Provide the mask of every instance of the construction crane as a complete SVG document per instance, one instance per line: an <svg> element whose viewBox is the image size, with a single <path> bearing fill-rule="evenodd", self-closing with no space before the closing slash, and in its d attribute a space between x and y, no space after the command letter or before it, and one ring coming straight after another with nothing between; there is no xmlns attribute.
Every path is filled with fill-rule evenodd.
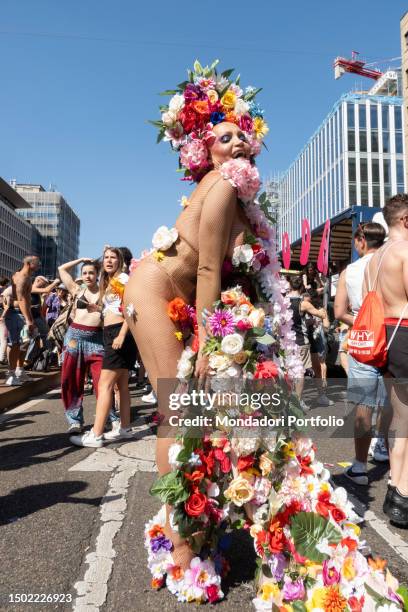
<svg viewBox="0 0 408 612"><path fill-rule="evenodd" d="M335 79L339 79L345 72L351 73L358 74L365 77L370 78L377 80L384 74L380 71L365 67L367 63L357 59L359 54L357 51L352 51L352 55L351 59L341 57L337 57L334 62L334 73Z"/></svg>

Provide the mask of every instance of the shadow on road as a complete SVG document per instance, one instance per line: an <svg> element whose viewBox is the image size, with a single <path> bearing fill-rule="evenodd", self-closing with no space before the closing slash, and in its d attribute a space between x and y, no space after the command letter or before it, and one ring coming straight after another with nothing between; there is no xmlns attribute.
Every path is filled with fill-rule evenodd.
<svg viewBox="0 0 408 612"><path fill-rule="evenodd" d="M77 450L79 450L70 443L67 434L48 434L50 435L18 438L3 438L0 453L0 466L2 470L17 470L24 466L51 462L59 459ZM10 444L5 444L10 441Z"/></svg>

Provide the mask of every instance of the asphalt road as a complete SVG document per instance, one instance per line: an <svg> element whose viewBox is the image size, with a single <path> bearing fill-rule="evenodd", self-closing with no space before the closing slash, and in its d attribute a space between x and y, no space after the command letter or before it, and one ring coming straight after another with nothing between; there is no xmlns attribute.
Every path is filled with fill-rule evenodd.
<svg viewBox="0 0 408 612"><path fill-rule="evenodd" d="M100 451L74 448L69 443L58 390L27 403L0 417L0 523L1 527L0 550L1 571L0 610L17 611L74 609L79 612L153 611L160 609L167 611L185 609L165 589L157 593L151 590L142 539L144 522L158 510L158 502L150 497L148 491L154 477L154 438L148 424L151 408L142 407L135 396L133 413L136 436L135 441L112 445ZM387 558L391 570L399 579L408 581L408 532L388 525L381 511L388 470L387 466L370 464L370 487L356 487L341 476L342 468L337 464L353 457L353 443L351 439L338 438L329 440L317 437L318 458L330 466L335 484L346 487L356 500L358 512L366 515L363 535L373 552ZM250 542L244 533L234 535L229 555L233 559L232 570L224 587L226 599L217 606L221 612L249 609L254 594L252 584L255 568L255 556ZM52 594L58 599L51 603L15 603L17 594ZM91 395L85 399L85 413L88 424L93 420L95 401ZM344 414L344 407L339 400L334 408L325 409L331 414Z"/></svg>

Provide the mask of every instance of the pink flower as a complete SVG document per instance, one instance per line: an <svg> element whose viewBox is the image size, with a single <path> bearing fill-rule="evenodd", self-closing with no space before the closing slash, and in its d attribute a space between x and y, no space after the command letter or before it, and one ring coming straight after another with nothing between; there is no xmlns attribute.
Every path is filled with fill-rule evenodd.
<svg viewBox="0 0 408 612"><path fill-rule="evenodd" d="M326 560L323 563L323 573L322 571L324 586L330 586L336 584L340 582L340 574L337 569L333 565L329 565L330 561Z"/></svg>
<svg viewBox="0 0 408 612"><path fill-rule="evenodd" d="M251 149L251 154L252 156L256 156L260 154L262 146L261 142L251 133L247 135L248 141L250 145Z"/></svg>
<svg viewBox="0 0 408 612"><path fill-rule="evenodd" d="M243 320L239 320L236 324L236 328L240 331L245 331L252 328L253 327L251 323L248 321Z"/></svg>
<svg viewBox="0 0 408 612"><path fill-rule="evenodd" d="M248 202L254 198L260 187L261 183L258 169L249 162L247 159L233 159L226 162L220 168L221 175L226 179L230 181L233 186L237 188L239 198L244 202Z"/></svg>
<svg viewBox="0 0 408 612"><path fill-rule="evenodd" d="M194 174L203 170L209 166L208 155L208 149L204 141L202 140L195 139L186 144L181 148L180 155L180 160L182 165Z"/></svg>
<svg viewBox="0 0 408 612"><path fill-rule="evenodd" d="M253 121L250 115L246 114L239 117L239 121L238 119L240 129L250 134L252 132L253 126Z"/></svg>
<svg viewBox="0 0 408 612"><path fill-rule="evenodd" d="M290 580L290 578L286 576L284 580L283 594L284 600L289 601L300 600L304 598L305 594L305 588L303 583L301 579L294 581Z"/></svg>
<svg viewBox="0 0 408 612"><path fill-rule="evenodd" d="M209 320L210 330L213 335L223 337L227 335L235 333L235 320L233 314L228 310L224 310L216 309L214 313L210 316Z"/></svg>

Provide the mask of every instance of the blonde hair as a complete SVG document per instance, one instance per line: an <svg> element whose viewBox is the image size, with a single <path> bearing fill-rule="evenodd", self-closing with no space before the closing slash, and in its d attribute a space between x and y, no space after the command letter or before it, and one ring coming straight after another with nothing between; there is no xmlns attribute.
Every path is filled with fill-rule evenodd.
<svg viewBox="0 0 408 612"><path fill-rule="evenodd" d="M113 276L117 276L123 271L124 261L123 256L119 248L115 247L106 246L104 249L102 259L102 267L100 279L100 302L102 302L104 296L108 289L110 281L110 276L105 270L103 264L103 260L106 252L109 251L114 252L118 259L118 267L116 271Z"/></svg>

